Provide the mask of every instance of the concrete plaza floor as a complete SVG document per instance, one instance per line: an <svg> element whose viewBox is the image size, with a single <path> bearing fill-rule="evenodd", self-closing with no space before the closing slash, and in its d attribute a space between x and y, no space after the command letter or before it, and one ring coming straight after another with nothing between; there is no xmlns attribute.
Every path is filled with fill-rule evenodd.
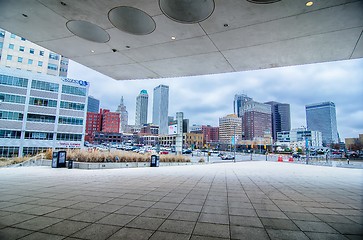
<svg viewBox="0 0 363 240"><path fill-rule="evenodd" d="M194 239L320 239L363 239L363 171L359 169L349 169L260 161L257 162L223 163L217 164L170 167L100 170L54 169L45 167L1 168L0 173L0 239L133 239Z"/></svg>

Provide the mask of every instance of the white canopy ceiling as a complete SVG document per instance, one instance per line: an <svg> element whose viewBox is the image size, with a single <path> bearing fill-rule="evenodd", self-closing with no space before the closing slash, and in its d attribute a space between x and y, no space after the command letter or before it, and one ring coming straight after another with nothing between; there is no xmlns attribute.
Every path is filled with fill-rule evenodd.
<svg viewBox="0 0 363 240"><path fill-rule="evenodd" d="M316 0L309 8L304 0L283 0L267 4L259 4L253 3L267 0L158 0L84 0L80 1L62 0L0 0L0 27L111 77L120 80L188 76L250 70L358 58L363 58L363 0Z"/></svg>

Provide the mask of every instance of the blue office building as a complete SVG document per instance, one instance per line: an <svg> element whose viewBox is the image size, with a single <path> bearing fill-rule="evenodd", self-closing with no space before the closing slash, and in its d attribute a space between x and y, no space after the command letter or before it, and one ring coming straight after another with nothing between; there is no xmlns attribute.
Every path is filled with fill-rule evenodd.
<svg viewBox="0 0 363 240"><path fill-rule="evenodd" d="M88 99L87 112L90 112L99 113L100 103L101 102L97 99L91 96L89 96Z"/></svg>
<svg viewBox="0 0 363 240"><path fill-rule="evenodd" d="M309 130L322 132L322 141L324 146L330 145L330 144L339 142L337 127L336 114L335 104L332 102L320 102L322 103L311 104L305 106L306 112L306 118L308 131Z"/></svg>

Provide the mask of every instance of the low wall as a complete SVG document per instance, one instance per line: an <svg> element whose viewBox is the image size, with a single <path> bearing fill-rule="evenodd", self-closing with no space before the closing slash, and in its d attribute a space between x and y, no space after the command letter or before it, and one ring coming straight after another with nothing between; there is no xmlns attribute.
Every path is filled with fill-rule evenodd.
<svg viewBox="0 0 363 240"><path fill-rule="evenodd" d="M100 163L78 162L73 162L73 168L78 169L106 169L127 168L149 167L150 167L150 162L127 162L117 163L111 162L113 163ZM18 164L10 166L12 167L18 167L39 166L51 166L52 160L39 159L37 160L31 160ZM170 166L177 166L192 165L205 164L203 163L181 162L160 162L159 166L161 167Z"/></svg>

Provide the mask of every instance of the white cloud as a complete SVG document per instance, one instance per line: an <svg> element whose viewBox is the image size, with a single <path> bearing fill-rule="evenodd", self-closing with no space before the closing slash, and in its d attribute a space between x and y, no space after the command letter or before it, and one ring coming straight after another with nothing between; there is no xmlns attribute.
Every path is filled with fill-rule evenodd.
<svg viewBox="0 0 363 240"><path fill-rule="evenodd" d="M190 123L218 125L218 118L233 112L233 99L235 93L244 93L258 101L264 102L272 100L291 104L292 127L299 127L306 124L305 117L305 105L307 104L325 101L333 101L337 109L338 130L342 137L356 137L359 133L363 133L362 119L363 99L363 59L306 65L244 72L169 79L156 79L117 81L74 62L70 62L69 77L91 81L90 94L101 100L101 107L114 111L119 103L121 96L123 96L129 113L129 122L134 123L136 97L143 88L149 92L149 122L151 122L152 100L153 88L160 84L165 84L170 86L169 99L169 115L174 115L179 111L184 111L185 117L190 119Z"/></svg>

